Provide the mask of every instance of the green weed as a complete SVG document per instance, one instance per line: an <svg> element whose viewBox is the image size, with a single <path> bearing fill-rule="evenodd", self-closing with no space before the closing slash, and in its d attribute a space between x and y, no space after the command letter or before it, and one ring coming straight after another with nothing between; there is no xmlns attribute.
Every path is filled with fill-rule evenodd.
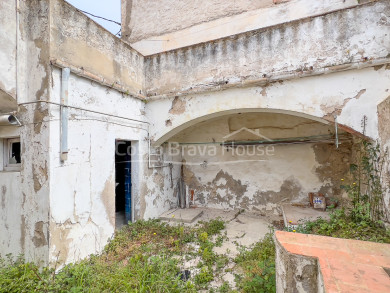
<svg viewBox="0 0 390 293"><path fill-rule="evenodd" d="M244 271L244 276L236 275L236 282L239 288L244 292L262 292L267 293L276 292L275 269L275 247L273 239L273 232L271 231L265 235L263 240L258 242L250 249L243 247L240 248L240 254L236 257L235 261L240 268Z"/></svg>

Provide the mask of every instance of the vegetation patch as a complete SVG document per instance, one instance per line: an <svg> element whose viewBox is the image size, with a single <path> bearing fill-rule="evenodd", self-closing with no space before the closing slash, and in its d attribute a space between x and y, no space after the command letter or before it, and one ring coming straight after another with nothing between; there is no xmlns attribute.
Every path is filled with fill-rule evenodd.
<svg viewBox="0 0 390 293"><path fill-rule="evenodd" d="M341 238L384 243L390 243L390 230L385 228L382 224L370 221L355 221L344 208L331 212L329 221L320 218L315 221L310 221L304 222L297 227L294 231L299 233L320 235ZM293 231L290 227L287 231Z"/></svg>
<svg viewBox="0 0 390 293"><path fill-rule="evenodd" d="M32 263L25 263L23 257L14 260L10 257L0 260L0 292L194 292L208 287L220 270L225 267L229 260L226 256L215 254L213 250L217 242L221 243L224 239L220 232L225 228L225 223L219 219L215 219L208 222L200 222L196 227L192 227L180 225L174 226L156 220L140 221L128 225L116 232L114 237L99 255L92 255L87 259L74 264L69 264L56 273L54 269L46 268L40 269ZM196 273L188 277L182 269L184 261L200 257ZM228 284L223 284L220 290L227 290L231 291ZM199 247L194 251L193 247Z"/></svg>
<svg viewBox="0 0 390 293"><path fill-rule="evenodd" d="M374 143L362 139L357 145L356 153L357 163L350 165L350 173L349 178L341 178L341 188L347 192L350 201L348 205L340 209L331 211L330 220L318 219L315 221L305 222L298 226L294 231L309 234L314 234L334 237L376 242L385 243L390 243L390 230L385 227L384 222L388 220L384 202L384 196L388 187L383 181L384 175L384 168L388 155L387 151L382 152L379 143Z"/></svg>
<svg viewBox="0 0 390 293"><path fill-rule="evenodd" d="M243 270L243 275L237 274L236 277L236 283L238 284L238 288L243 292L250 292L267 293L276 292L275 269L275 246L273 238L273 230L265 236L263 240L256 243L253 247L249 248L241 247L240 254L236 257L235 261L239 267Z"/></svg>
<svg viewBox="0 0 390 293"><path fill-rule="evenodd" d="M178 266L178 260L172 256L185 251L185 243L190 242L195 236L196 230L182 226L170 226L155 220L139 221L125 227L116 233L115 237L105 248L101 255L93 255L83 261L65 266L60 272L55 273L53 269L44 268L40 270L33 264L24 262L23 257L13 261L9 259L0 263L0 292L196 292L193 282L182 280Z"/></svg>

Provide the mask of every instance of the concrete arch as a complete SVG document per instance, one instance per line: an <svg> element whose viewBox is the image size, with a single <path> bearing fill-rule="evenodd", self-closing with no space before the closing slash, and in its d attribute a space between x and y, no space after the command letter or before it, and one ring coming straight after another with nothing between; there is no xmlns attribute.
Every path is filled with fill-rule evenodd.
<svg viewBox="0 0 390 293"><path fill-rule="evenodd" d="M227 89L222 91L216 91L151 100L146 107L146 112L151 123L150 134L155 145L159 145L177 133L196 123L223 115L244 112L268 112L300 116L323 123L334 123L334 116L337 116L337 122L345 131L356 134L362 131L361 122L364 116L367 120L365 134L372 139L378 139L377 114L377 105L388 97L388 85L390 74L383 70L374 70L369 68L357 71L349 71L307 78L303 78L259 86L253 86Z"/></svg>
<svg viewBox="0 0 390 293"><path fill-rule="evenodd" d="M270 113L288 115L299 117L314 121L328 125L334 122L331 122L323 118L300 112L288 110L268 108L236 108L234 109L216 111L212 113L208 113L204 115L200 115L179 125L172 125L172 127L167 127L166 131L157 137L155 137L154 146L158 146L167 141L172 137L177 134L186 129L197 124L214 118L221 117L227 115L243 113Z"/></svg>

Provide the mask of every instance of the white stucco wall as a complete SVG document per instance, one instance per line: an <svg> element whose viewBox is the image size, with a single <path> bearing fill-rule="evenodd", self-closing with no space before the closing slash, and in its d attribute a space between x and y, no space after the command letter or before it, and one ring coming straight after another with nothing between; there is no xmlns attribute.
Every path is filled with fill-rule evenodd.
<svg viewBox="0 0 390 293"><path fill-rule="evenodd" d="M385 66L378 68L373 67L365 69L347 71L319 76L296 79L279 83L273 83L268 86L239 88L201 94L193 94L176 98L159 99L147 104L147 114L151 124L151 135L157 144L162 143L180 131L200 121L233 112L291 111L325 120L333 121L333 114L338 115L338 122L358 131L362 131L361 122L363 115L367 116L367 123L366 134L374 139L378 138L377 119L377 105L389 96L390 72Z"/></svg>
<svg viewBox="0 0 390 293"><path fill-rule="evenodd" d="M294 21L275 26L236 35L211 42L203 43L146 57L145 61L146 79L146 93L151 97L182 95L255 84L264 84L313 75L318 75L367 66L371 64L376 65L389 62L390 44L390 1L379 1L368 4L319 16Z"/></svg>
<svg viewBox="0 0 390 293"><path fill-rule="evenodd" d="M23 241L22 237L23 225L23 214L22 210L23 196L20 185L21 181L21 177L20 172L5 171L3 161L4 143L7 138L19 136L19 131L18 127L6 126L0 127L0 219L1 223L0 234L0 256L4 256L9 253L16 255L22 252Z"/></svg>
<svg viewBox="0 0 390 293"><path fill-rule="evenodd" d="M0 72L0 113L16 110L16 43L17 45L16 38L16 1L12 0L4 0L0 2L0 54L0 63L2 66Z"/></svg>
<svg viewBox="0 0 390 293"><path fill-rule="evenodd" d="M115 226L115 139L127 140L137 143L140 153L147 153L147 144L145 140L147 136L148 125L137 122L79 110L69 109L68 147L69 146L68 160L61 164L60 159L60 137L59 106L51 105L50 110L51 115L50 140L50 159L52 168L50 170L50 238L50 261L55 261L59 252L61 261L70 262L84 257L91 253L101 251L107 241L113 234ZM141 121L145 120L143 102L75 75L71 74L69 82L69 98L68 105L119 116L133 118ZM52 74L53 78L53 87L51 91L52 102L60 103L61 75L60 69L55 69ZM135 205L136 219L139 212L140 181L142 176L133 177L132 195ZM132 166L133 175L138 173L145 161L136 159Z"/></svg>
<svg viewBox="0 0 390 293"><path fill-rule="evenodd" d="M2 219L0 227L0 254L12 252L14 256L21 254L29 261L33 261L41 265L47 264L49 235L48 230L49 199L48 172L50 167L48 159L48 125L47 108L32 104L30 105L21 105L13 110L18 110L17 116L22 125L10 131L11 127L0 127L1 137L6 138L20 136L21 142L21 163L20 172L0 172L0 184L6 192L2 194L3 203L1 211ZM1 49L9 49L6 59L1 61L2 67L10 69L4 71L14 85L18 103L40 99L45 100L49 99L48 88L50 81L48 46L48 1L5 1L1 3L1 13L5 7L9 7L8 12L3 19L5 26L1 25L1 33L6 33L9 39L3 40ZM17 62L12 58L17 56ZM20 5L17 10L16 3ZM17 47L12 48L17 43ZM1 108L5 104L0 104Z"/></svg>

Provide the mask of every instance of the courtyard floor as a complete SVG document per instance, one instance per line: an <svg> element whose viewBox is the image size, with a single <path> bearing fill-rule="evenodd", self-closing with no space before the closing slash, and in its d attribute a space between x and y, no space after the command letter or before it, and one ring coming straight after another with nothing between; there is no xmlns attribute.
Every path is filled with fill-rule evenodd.
<svg viewBox="0 0 390 293"><path fill-rule="evenodd" d="M231 289L236 289L235 276L242 273L234 261L242 249L248 249L265 237L268 232L275 230L282 229L283 225L283 215L266 214L259 212L240 210L224 210L208 208L198 208L182 209L178 208L165 213L159 218L171 225L176 225L178 224L192 227L196 227L200 223L209 221L219 219L225 222L225 228L220 232L223 237L223 241L218 241L218 235L214 236L212 241L220 243L213 247L213 251L217 256L226 258L226 265L222 268L218 268L214 265L214 279L210 284L211 288L220 288L224 283L228 283ZM199 273L199 264L202 259L200 256L191 257L188 255L183 255L181 261L181 269L190 271L191 275L195 275ZM199 250L199 245L189 244L193 246L193 251ZM210 290L205 288L204 293Z"/></svg>

